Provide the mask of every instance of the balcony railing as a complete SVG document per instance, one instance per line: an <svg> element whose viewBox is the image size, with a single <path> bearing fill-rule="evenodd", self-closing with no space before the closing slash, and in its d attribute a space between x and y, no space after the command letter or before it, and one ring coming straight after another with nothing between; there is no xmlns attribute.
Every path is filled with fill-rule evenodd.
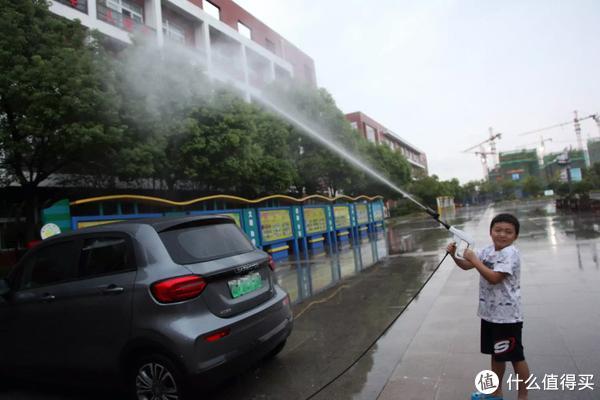
<svg viewBox="0 0 600 400"><path fill-rule="evenodd" d="M87 0L54 0L60 3L76 9L86 14L87 14L88 10L88 4Z"/></svg>
<svg viewBox="0 0 600 400"><path fill-rule="evenodd" d="M144 33L152 33L153 31L151 28L115 10L108 7L104 4L97 2L97 18L103 21L120 28L129 32L134 32L140 31Z"/></svg>

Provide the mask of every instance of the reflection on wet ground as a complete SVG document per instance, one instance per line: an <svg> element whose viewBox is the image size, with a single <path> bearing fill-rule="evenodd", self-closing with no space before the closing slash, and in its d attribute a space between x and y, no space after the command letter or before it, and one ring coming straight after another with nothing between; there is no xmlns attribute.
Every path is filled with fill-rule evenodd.
<svg viewBox="0 0 600 400"><path fill-rule="evenodd" d="M304 276L310 282L311 296L298 296L295 300L305 300L296 304L294 309L296 318L294 331L282 353L273 361L259 366L229 382L215 391L215 399L306 399L350 365L368 348L407 305L431 275L441 259L448 237L447 231L428 218L419 218L395 222L382 234L372 240L364 239L355 245L347 244L339 248L337 253L322 252L319 262L314 255L306 263ZM366 381L366 374L354 380L353 385L358 393ZM296 263L290 260L279 268L289 269ZM293 287L285 287L291 292L303 292ZM295 279L287 279L290 284L295 285ZM280 270L281 277L288 275ZM337 275L341 281L335 283ZM365 358L368 364L372 358Z"/></svg>
<svg viewBox="0 0 600 400"><path fill-rule="evenodd" d="M336 285L342 280L351 277L372 266L377 262L386 257L388 253L386 238L391 236L384 231L380 231L373 235L365 236L360 239L341 242L334 249L326 246L320 249L312 250L307 254L291 255L286 259L277 261L276 276L279 285L289 293L293 303L308 299L326 289Z"/></svg>

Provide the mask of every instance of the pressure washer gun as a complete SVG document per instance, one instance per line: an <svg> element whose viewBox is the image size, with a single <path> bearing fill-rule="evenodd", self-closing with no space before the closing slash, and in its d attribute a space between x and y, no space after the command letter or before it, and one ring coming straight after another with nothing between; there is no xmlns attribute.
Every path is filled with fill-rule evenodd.
<svg viewBox="0 0 600 400"><path fill-rule="evenodd" d="M450 225L444 221L440 219L440 215L429 207L425 207L425 211L454 235L454 240L456 244L456 249L455 256L460 259L464 259L464 253L466 249L473 248L474 244L474 240L468 235L463 231L456 228Z"/></svg>
<svg viewBox="0 0 600 400"><path fill-rule="evenodd" d="M450 226L449 230L454 236L454 240L456 244L456 249L455 256L460 259L464 259L464 251L474 246L474 240L463 231L451 226Z"/></svg>

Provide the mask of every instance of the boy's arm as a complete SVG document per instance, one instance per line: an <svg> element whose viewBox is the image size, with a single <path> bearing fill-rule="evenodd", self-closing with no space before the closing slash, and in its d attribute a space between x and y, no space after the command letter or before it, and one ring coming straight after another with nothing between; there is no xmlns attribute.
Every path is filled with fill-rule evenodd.
<svg viewBox="0 0 600 400"><path fill-rule="evenodd" d="M464 255L465 259L471 263L475 269L479 272L481 276L485 279L491 284L497 284L501 282L505 278L507 274L502 272L498 272L493 270L489 268L481 262L475 253L471 249L466 249Z"/></svg>
<svg viewBox="0 0 600 400"><path fill-rule="evenodd" d="M464 270L468 270L474 268L474 265L470 262L465 259L460 259L455 256L456 248L456 244L453 242L447 246L447 251L453 259L457 266Z"/></svg>

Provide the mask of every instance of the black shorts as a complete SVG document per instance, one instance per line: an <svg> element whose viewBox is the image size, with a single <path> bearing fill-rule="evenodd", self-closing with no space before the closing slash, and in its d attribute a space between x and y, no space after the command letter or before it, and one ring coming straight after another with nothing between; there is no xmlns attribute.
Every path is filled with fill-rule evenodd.
<svg viewBox="0 0 600 400"><path fill-rule="evenodd" d="M522 322L512 323L494 323L481 319L481 352L485 354L489 354L493 355L495 361L507 361L516 362L525 360L522 342Z"/></svg>

